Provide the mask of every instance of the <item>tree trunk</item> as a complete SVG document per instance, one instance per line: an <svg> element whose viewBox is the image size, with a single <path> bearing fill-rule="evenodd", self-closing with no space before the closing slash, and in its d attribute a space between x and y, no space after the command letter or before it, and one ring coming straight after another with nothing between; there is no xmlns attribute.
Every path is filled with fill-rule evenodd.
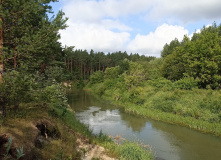
<svg viewBox="0 0 221 160"><path fill-rule="evenodd" d="M3 24L2 15L0 15L0 83L3 83L3 79L2 78L4 70L4 61L3 46ZM4 96L5 95L1 95L4 97L0 97L0 106L2 110L3 117L6 117L6 102ZM0 5L2 4L2 0L0 0Z"/></svg>
<svg viewBox="0 0 221 160"><path fill-rule="evenodd" d="M3 47L3 24L2 26L3 21L1 15L0 16L0 83L3 83L2 77L4 69L4 62ZM2 2L2 1L3 0L0 0L0 6Z"/></svg>
<svg viewBox="0 0 221 160"><path fill-rule="evenodd" d="M45 69L46 65L47 64L43 63L41 65L41 69L40 76L42 74Z"/></svg>
<svg viewBox="0 0 221 160"><path fill-rule="evenodd" d="M14 69L16 69L17 63L16 57L17 57L15 54L14 59Z"/></svg>
<svg viewBox="0 0 221 160"><path fill-rule="evenodd" d="M16 51L16 47L15 45L14 52L14 69L16 69L17 65L17 58L16 60L17 55Z"/></svg>

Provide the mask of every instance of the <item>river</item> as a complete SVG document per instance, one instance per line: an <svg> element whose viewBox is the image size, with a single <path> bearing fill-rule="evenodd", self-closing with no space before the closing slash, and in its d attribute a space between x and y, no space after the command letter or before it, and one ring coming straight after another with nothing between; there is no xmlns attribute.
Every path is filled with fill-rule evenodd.
<svg viewBox="0 0 221 160"><path fill-rule="evenodd" d="M221 138L213 136L208 134L204 134L181 126L173 125L158 121L153 120L146 118L142 118L138 116L128 114L118 107L110 103L96 98L87 92L82 90L77 90L69 93L68 96L70 106L71 106L76 113L76 117L83 123L87 125L92 129L94 134L97 134L101 132L114 137L118 135L131 141L137 141L141 142L146 145L151 145L152 151L159 160L221 160Z"/></svg>

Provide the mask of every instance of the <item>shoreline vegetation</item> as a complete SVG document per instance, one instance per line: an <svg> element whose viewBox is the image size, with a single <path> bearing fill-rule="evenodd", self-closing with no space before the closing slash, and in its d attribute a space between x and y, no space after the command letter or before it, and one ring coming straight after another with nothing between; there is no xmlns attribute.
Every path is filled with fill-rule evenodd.
<svg viewBox="0 0 221 160"><path fill-rule="evenodd" d="M125 76L129 76L124 73L121 75L116 76L111 79L105 77L109 77L109 70L116 70L117 67L108 69L103 73L100 72L93 75L85 88L85 89L100 97L124 108L126 112L153 119L154 120L158 120L172 124L183 126L205 133L211 134L217 136L221 137L221 123L220 125L221 117L220 107L221 103L221 90L203 89L198 89L197 87L193 87L187 90L178 88L176 82L172 82L163 78L152 80L145 81L137 86L134 85L129 87L128 86L125 80ZM187 82L183 85L188 85L189 82ZM102 80L97 80L96 78L100 79Z"/></svg>
<svg viewBox="0 0 221 160"><path fill-rule="evenodd" d="M114 104L120 106L118 107L124 108L125 112L132 114L159 121L161 121L172 124L187 127L203 133L211 134L216 136L221 137L221 125L220 123L210 122L203 120L197 119L193 117L189 117L187 116L185 117L179 114L169 113L160 111L152 108L148 108L144 105L139 105L129 102L124 102L120 101L117 97L112 94L107 94L107 92L111 93L115 93L112 91L108 90L100 96L101 95L97 94L96 89L99 86L93 86L91 87L86 87L86 91L91 92L105 100L109 101ZM197 89L195 90L191 92L200 92L200 91L201 90ZM185 91L180 91L181 93L186 94L188 94L183 92ZM176 104L177 106L175 107L180 107L178 106L182 104ZM176 90L177 93L180 90ZM168 101L164 101L165 104ZM166 91L164 94L167 95ZM203 91L201 92L206 92L207 91ZM200 111L197 112L200 114ZM182 97L179 98L182 99ZM152 98L154 97L149 97ZM159 102L160 104L160 99Z"/></svg>

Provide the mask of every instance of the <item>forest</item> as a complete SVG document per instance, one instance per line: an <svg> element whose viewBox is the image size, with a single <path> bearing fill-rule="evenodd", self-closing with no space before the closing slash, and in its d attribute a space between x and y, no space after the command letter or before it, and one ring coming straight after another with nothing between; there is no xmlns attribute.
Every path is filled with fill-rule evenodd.
<svg viewBox="0 0 221 160"><path fill-rule="evenodd" d="M134 54L121 51L117 51L113 53L96 52L91 49L90 51L77 49L73 46L64 46L58 41L60 37L59 30L67 28L66 23L68 19L62 11L50 18L48 14L53 12L52 7L48 4L57 0L26 1L22 0L18 1L14 0L0 0L0 88L1 126L7 126L7 121L21 119L29 114L35 117L34 112L27 111L27 104L37 108L36 114L40 112L44 107L48 106L48 114L57 117L63 117L64 122L70 123L70 119L65 119L65 115L69 117L68 102L63 82L72 82L72 87L89 89L92 92L121 106L128 112L142 116L175 124L183 125L196 130L221 136L221 90L221 25L218 25L214 22L210 27L203 27L199 33L194 33L192 37L184 36L183 40L179 42L176 38L168 44L165 44L161 52L161 58L149 57L135 53ZM80 126L77 122L73 122L74 127L76 123ZM48 155L51 150L47 150ZM83 133L89 130L85 129Z"/></svg>

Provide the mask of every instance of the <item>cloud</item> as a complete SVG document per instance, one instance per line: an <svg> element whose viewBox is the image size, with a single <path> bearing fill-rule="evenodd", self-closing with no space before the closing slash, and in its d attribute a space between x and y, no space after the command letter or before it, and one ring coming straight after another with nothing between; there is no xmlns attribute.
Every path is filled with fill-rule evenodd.
<svg viewBox="0 0 221 160"><path fill-rule="evenodd" d="M90 22L94 22L98 21L102 18L109 17L116 18L120 16L126 16L131 14L135 14L141 12L145 10L150 6L151 6L151 1L141 0L135 0L137 1L131 0L102 0L98 1L94 0L66 0L65 3L64 10L66 14L71 16L71 17L75 22L78 21L82 22L83 21Z"/></svg>
<svg viewBox="0 0 221 160"><path fill-rule="evenodd" d="M63 9L71 19L76 22L80 21L89 22L94 22L98 21L103 18L108 17L117 18L120 16L127 16L135 14L143 14L147 17L153 20L157 21L160 19L173 21L177 19L186 23L197 21L204 19L215 21L213 20L217 19L221 19L221 10L220 8L221 4L221 0L182 0L165 0L167 1L157 0L153 1L149 0L135 0L137 1L131 0L63 0L65 4Z"/></svg>
<svg viewBox="0 0 221 160"><path fill-rule="evenodd" d="M130 39L130 34L127 32L114 32L105 28L105 27L93 24L89 25L81 23L72 23L68 22L69 27L65 30L59 31L62 36L61 43L70 46L75 46L76 49L86 49L89 51L92 49L96 51L98 51L109 52L122 50L126 47L124 46Z"/></svg>
<svg viewBox="0 0 221 160"><path fill-rule="evenodd" d="M180 26L176 26L165 24L163 24L156 29L155 32L152 32L147 35L142 35L138 34L135 38L135 39L130 42L128 46L128 51L133 52L134 54L134 52L143 54L147 56L153 56L160 57L160 53L163 47L166 43L170 43L172 40L176 38L181 41L182 40L184 35L188 35L188 31L182 27Z"/></svg>
<svg viewBox="0 0 221 160"><path fill-rule="evenodd" d="M221 19L221 0L190 0L166 0L168 1L157 0L153 1L149 0L77 0L61 0L64 5L62 8L69 20L68 21L69 28L60 32L61 34L61 41L63 45L74 46L78 49L83 49L107 52L124 51L143 54L150 56L155 56L159 57L164 44L172 41L175 37L181 40L185 34L189 33L184 27L178 25L204 20L204 19L213 21L219 18ZM142 26L143 24L153 22L160 25L155 30L147 34L136 33L135 32L146 27L135 28L124 23L131 17L135 17L135 19L129 19L134 21L127 24L133 24L137 23L136 18L140 20L146 17L146 21L136 26ZM133 38L135 33L135 38Z"/></svg>
<svg viewBox="0 0 221 160"><path fill-rule="evenodd" d="M166 0L168 1L155 0L157 1L154 6L151 7L151 11L147 14L147 16L153 19L168 19L179 20L185 23L193 22L195 21L199 21L203 19L211 20L213 21L216 19L221 19L221 11L220 7L221 5L221 1L219 0L178 0L180 1L174 0Z"/></svg>

